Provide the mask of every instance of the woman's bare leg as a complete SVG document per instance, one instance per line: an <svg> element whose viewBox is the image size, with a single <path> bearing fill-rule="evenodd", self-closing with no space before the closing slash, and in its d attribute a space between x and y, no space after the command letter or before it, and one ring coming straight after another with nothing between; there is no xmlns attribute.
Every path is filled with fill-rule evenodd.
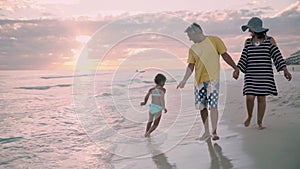
<svg viewBox="0 0 300 169"><path fill-rule="evenodd" d="M255 96L253 95L246 95L246 104L248 116L244 122L245 127L248 127L250 124L252 116L254 105Z"/></svg>
<svg viewBox="0 0 300 169"><path fill-rule="evenodd" d="M259 130L266 128L262 126L262 123L265 112L266 106L266 96L257 96L258 109L257 114L257 119L258 129L261 129Z"/></svg>

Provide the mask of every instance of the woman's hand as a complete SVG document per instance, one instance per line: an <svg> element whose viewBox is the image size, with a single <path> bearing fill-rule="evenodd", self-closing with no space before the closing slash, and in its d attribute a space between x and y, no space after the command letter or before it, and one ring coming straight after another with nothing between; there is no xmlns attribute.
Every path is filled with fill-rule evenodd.
<svg viewBox="0 0 300 169"><path fill-rule="evenodd" d="M283 68L284 74L284 76L289 82L292 78L292 76L289 72L286 66Z"/></svg>
<svg viewBox="0 0 300 169"><path fill-rule="evenodd" d="M289 70L285 70L284 72L284 76L289 82L292 78L292 75L287 71Z"/></svg>

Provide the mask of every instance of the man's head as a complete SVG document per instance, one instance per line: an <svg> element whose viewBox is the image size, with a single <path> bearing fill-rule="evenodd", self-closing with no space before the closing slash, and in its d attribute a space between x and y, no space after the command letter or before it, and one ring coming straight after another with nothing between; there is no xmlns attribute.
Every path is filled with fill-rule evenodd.
<svg viewBox="0 0 300 169"><path fill-rule="evenodd" d="M203 35L203 33L202 29L200 25L196 23L194 23L190 25L185 31L187 34L190 40L194 42L195 44L198 41L199 35Z"/></svg>

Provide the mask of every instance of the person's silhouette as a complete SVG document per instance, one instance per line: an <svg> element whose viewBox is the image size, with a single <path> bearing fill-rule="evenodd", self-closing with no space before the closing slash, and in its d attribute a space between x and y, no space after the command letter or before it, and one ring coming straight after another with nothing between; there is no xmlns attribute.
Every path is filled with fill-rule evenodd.
<svg viewBox="0 0 300 169"><path fill-rule="evenodd" d="M208 148L211 158L211 169L229 169L233 168L233 164L232 164L230 159L223 155L222 149L216 142L213 147L211 140L209 138L207 141Z"/></svg>
<svg viewBox="0 0 300 169"><path fill-rule="evenodd" d="M158 169L177 169L176 164L170 164L165 154L160 151L158 147L154 145L149 141L148 143L148 147L150 151L152 154L152 159L154 163L155 163Z"/></svg>

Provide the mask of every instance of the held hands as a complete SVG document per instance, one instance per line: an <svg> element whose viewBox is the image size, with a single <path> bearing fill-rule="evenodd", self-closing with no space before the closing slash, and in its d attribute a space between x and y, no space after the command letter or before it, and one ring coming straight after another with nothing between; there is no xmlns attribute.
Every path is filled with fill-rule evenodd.
<svg viewBox="0 0 300 169"><path fill-rule="evenodd" d="M165 107L164 109L164 113L167 113L167 109Z"/></svg>
<svg viewBox="0 0 300 169"><path fill-rule="evenodd" d="M177 89L180 88L184 88L184 87L186 83L187 82L183 80L177 85Z"/></svg>
<svg viewBox="0 0 300 169"><path fill-rule="evenodd" d="M239 76L239 69L237 67L233 72L233 78L237 80Z"/></svg>

